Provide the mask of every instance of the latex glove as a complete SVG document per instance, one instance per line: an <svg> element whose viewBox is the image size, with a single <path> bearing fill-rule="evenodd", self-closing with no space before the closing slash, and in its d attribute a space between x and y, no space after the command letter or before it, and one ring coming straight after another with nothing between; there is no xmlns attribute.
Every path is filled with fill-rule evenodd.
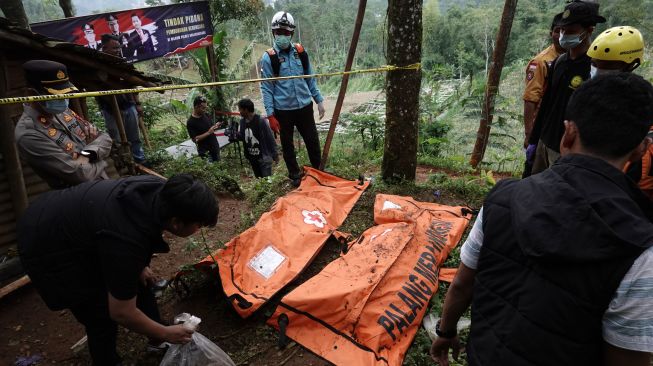
<svg viewBox="0 0 653 366"><path fill-rule="evenodd" d="M324 102L320 102L319 104L318 102L318 108L319 118L320 120L324 117L325 113L325 109L323 103Z"/></svg>
<svg viewBox="0 0 653 366"><path fill-rule="evenodd" d="M280 133L280 125L278 121L274 115L271 115L267 117L269 122L270 127L272 131L278 134Z"/></svg>
<svg viewBox="0 0 653 366"><path fill-rule="evenodd" d="M531 163L534 161L535 154L537 145L533 144L529 144L525 152L526 156L526 160Z"/></svg>

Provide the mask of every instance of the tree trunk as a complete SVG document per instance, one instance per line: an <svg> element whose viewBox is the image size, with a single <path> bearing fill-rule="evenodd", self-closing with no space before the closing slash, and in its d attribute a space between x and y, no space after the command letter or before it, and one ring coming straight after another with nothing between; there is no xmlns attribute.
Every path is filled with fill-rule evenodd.
<svg viewBox="0 0 653 366"><path fill-rule="evenodd" d="M15 23L20 27L29 29L29 23L21 0L0 0L0 8L3 12L6 18L9 19Z"/></svg>
<svg viewBox="0 0 653 366"><path fill-rule="evenodd" d="M349 78L348 74L342 76L341 86L334 110L331 120L329 129L323 150L320 168L323 171L327 163L330 147L340 115L341 110L347 90ZM359 0L359 5L354 30L352 35L352 39L350 43L345 67L345 71L350 71L354 61L356 50L364 18L367 0ZM364 133L361 131L362 138L364 138Z"/></svg>
<svg viewBox="0 0 653 366"><path fill-rule="evenodd" d="M72 17L74 16L74 12L72 2L71 0L59 0L59 4L63 11L66 18Z"/></svg>
<svg viewBox="0 0 653 366"><path fill-rule="evenodd" d="M421 81L421 72L414 70L399 70L388 72L386 80L386 90L387 96L384 153L382 167L382 177L385 181L410 180L415 180L417 159L419 109L419 97ZM405 66L420 62L421 56L422 32L422 0L388 0L388 20L387 61L388 65Z"/></svg>
<svg viewBox="0 0 653 366"><path fill-rule="evenodd" d="M497 34L496 41L493 53L493 59L487 81L485 92L485 96L480 123L477 133L477 137L470 161L471 166L476 168L483 158L487 145L490 133L490 128L493 116L495 99L498 89L506 51L517 4L517 0L506 0L504 6L503 12L499 29Z"/></svg>

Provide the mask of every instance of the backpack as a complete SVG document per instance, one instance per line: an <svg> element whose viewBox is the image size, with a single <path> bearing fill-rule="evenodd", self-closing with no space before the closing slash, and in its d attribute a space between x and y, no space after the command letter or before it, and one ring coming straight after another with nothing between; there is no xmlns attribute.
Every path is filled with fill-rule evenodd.
<svg viewBox="0 0 653 366"><path fill-rule="evenodd" d="M269 56L270 59L274 77L278 77L280 69L280 60L278 54L274 48L269 48L266 52ZM294 45L297 52L301 61L303 67L304 75L309 75L309 64L308 55L302 45L298 43L294 44Z"/></svg>

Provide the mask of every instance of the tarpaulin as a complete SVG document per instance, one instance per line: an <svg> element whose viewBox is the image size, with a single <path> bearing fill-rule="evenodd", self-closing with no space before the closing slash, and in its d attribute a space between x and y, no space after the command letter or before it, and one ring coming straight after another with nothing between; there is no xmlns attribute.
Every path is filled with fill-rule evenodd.
<svg viewBox="0 0 653 366"><path fill-rule="evenodd" d="M429 300L438 289L439 271L448 254L459 242L471 217L471 211L465 208L418 202L408 197L377 195L375 205L375 221L378 225L367 230L353 243L348 252L328 265L318 274L282 298L278 307L268 323L290 338L327 360L337 365L401 365L405 354L415 335L428 306Z"/></svg>
<svg viewBox="0 0 653 366"><path fill-rule="evenodd" d="M350 181L315 169L305 167L305 173L299 188L276 201L271 210L262 215L256 224L226 244L225 248L218 250L195 266L201 269L211 268L216 259L224 291L238 313L243 317L248 317L276 293L295 278L312 261L329 237L343 222L361 195L368 186L369 182Z"/></svg>

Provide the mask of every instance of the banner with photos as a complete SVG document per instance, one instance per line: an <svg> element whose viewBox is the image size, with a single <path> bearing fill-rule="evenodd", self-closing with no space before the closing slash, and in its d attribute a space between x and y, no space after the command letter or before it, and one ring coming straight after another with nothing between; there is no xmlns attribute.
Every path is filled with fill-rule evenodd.
<svg viewBox="0 0 653 366"><path fill-rule="evenodd" d="M31 24L32 31L49 37L81 45L94 49L101 50L102 44L102 36L106 34L114 35L119 41L122 57L129 62L136 62L159 57L167 56L212 44L213 31L208 3L204 1L111 12Z"/></svg>

